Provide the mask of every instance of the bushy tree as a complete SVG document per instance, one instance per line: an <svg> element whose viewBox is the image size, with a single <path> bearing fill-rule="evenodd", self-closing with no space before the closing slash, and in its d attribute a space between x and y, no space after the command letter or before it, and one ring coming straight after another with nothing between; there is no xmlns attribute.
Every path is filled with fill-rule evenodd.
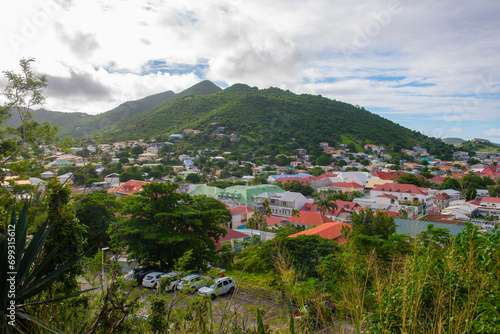
<svg viewBox="0 0 500 334"><path fill-rule="evenodd" d="M388 239L390 235L394 234L396 231L396 225L394 219L385 213L381 211L373 212L370 208L365 210L361 210L358 212L354 211L351 217L352 224L352 228L353 232L358 232L365 235L372 236L379 236L384 239Z"/></svg>
<svg viewBox="0 0 500 334"><path fill-rule="evenodd" d="M186 176L185 181L191 183L195 183L195 184L200 182L201 180L199 174L195 173L191 173Z"/></svg>
<svg viewBox="0 0 500 334"><path fill-rule="evenodd" d="M74 199L79 202L76 213L76 218L86 226L86 232L84 235L86 242L85 249L90 249L90 255L94 254L101 248L109 244L109 236L107 233L110 224L116 220L115 216L118 206L115 196L116 195L99 192L96 192L80 196Z"/></svg>
<svg viewBox="0 0 500 334"><path fill-rule="evenodd" d="M122 236L130 252L137 257L160 263L164 267L171 266L174 260L180 257L188 250L193 249L192 267L203 267L207 261L213 261L216 255L214 242L227 232L223 226L229 222L230 218L229 212L222 203L214 199L203 196L194 197L176 192L178 184L162 183L151 183L143 186L142 190L132 201L128 201L123 209L123 213L128 216L120 225L118 229Z"/></svg>
<svg viewBox="0 0 500 334"><path fill-rule="evenodd" d="M47 184L47 194L44 203L47 207L48 217L48 224L53 225L53 229L45 243L43 251L44 256L48 256L53 250L58 249L64 250L56 253L51 259L47 268L47 272L53 271L58 267L74 259L83 254L84 237L83 236L86 231L85 226L76 217L72 209L69 205L71 197L71 191L68 185L62 185L57 178L53 178ZM76 291L79 287L77 279L83 272L83 267L79 264L75 264L68 269L62 276L58 278L56 288L54 291L57 294L61 293L66 294Z"/></svg>
<svg viewBox="0 0 500 334"><path fill-rule="evenodd" d="M125 169L120 172L119 177L120 182L126 182L130 180L134 180L143 181L144 177L142 172L137 166L133 166Z"/></svg>

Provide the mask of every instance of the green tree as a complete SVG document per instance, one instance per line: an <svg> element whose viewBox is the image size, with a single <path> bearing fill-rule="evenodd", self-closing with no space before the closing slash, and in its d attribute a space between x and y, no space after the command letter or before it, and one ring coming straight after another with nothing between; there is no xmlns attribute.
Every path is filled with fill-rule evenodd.
<svg viewBox="0 0 500 334"><path fill-rule="evenodd" d="M409 174L400 174L396 180L397 183L406 184L412 184L421 187L425 181L422 176L411 174L407 173Z"/></svg>
<svg viewBox="0 0 500 334"><path fill-rule="evenodd" d="M119 177L120 182L126 182L130 180L134 180L143 181L144 177L142 172L137 166L133 166L125 169L120 172Z"/></svg>
<svg viewBox="0 0 500 334"><path fill-rule="evenodd" d="M186 176L185 181L191 183L195 183L195 184L200 182L201 180L200 175L196 173L191 173Z"/></svg>
<svg viewBox="0 0 500 334"><path fill-rule="evenodd" d="M134 154L138 156L139 155L143 153L144 151L142 146L138 145L137 145L133 147L132 147L130 151L131 154Z"/></svg>
<svg viewBox="0 0 500 334"><path fill-rule="evenodd" d="M315 164L319 166L329 166L331 164L332 160L329 156L325 155L322 155L316 159Z"/></svg>
<svg viewBox="0 0 500 334"><path fill-rule="evenodd" d="M84 237L83 236L86 231L85 225L79 222L69 204L71 197L71 191L68 185L62 185L57 178L53 178L47 184L47 194L44 203L47 207L48 217L48 224L53 225L53 230L46 240L43 251L44 256L47 256L56 249L64 250L56 253L51 259L47 268L47 272L52 271L64 264L83 254ZM66 294L76 291L79 287L77 280L84 270L81 264L75 264L66 270L64 274L57 279L58 283L54 292L57 294Z"/></svg>
<svg viewBox="0 0 500 334"><path fill-rule="evenodd" d="M79 202L76 213L76 218L86 226L86 233L83 235L87 242L86 241L85 249L91 249L90 254L94 254L102 247L109 245L109 236L107 233L110 224L116 220L115 216L118 206L115 195L99 192L95 192L77 197L74 200Z"/></svg>
<svg viewBox="0 0 500 334"><path fill-rule="evenodd" d="M299 182L295 180L294 181L283 184L277 180L278 183L274 183L279 186L283 189L287 191L295 192L299 192L305 196L310 196L314 193L314 189L309 185L304 185Z"/></svg>
<svg viewBox="0 0 500 334"><path fill-rule="evenodd" d="M480 160L473 158L469 158L467 161L467 162L469 165L473 165L480 164L481 162Z"/></svg>
<svg viewBox="0 0 500 334"><path fill-rule="evenodd" d="M495 185L497 186L492 186L488 187L489 196L492 197L500 197L500 184Z"/></svg>
<svg viewBox="0 0 500 334"><path fill-rule="evenodd" d="M366 209L358 212L354 211L351 217L352 224L352 228L353 232L358 232L365 235L372 236L379 236L384 239L388 239L390 235L394 234L396 231L396 225L394 219L383 212L379 211L375 213L370 209Z"/></svg>
<svg viewBox="0 0 500 334"><path fill-rule="evenodd" d="M335 163L336 166L341 167L346 166L348 164L345 160L341 159L339 160Z"/></svg>
<svg viewBox="0 0 500 334"><path fill-rule="evenodd" d="M283 155L279 155L276 159L276 165L281 166L288 166L290 164L290 160L287 156Z"/></svg>
<svg viewBox="0 0 500 334"><path fill-rule="evenodd" d="M119 163L124 164L129 164L129 162L130 162L128 157L123 157L119 158Z"/></svg>
<svg viewBox="0 0 500 334"><path fill-rule="evenodd" d="M0 107L0 126L15 112L20 120L21 124L17 129L9 128L0 130L0 170L6 167L8 163L15 162L18 155L22 153L27 144L37 145L46 143L40 140L46 136L54 138L53 128L47 123L40 124L32 119L32 113L31 108L44 103L45 99L42 93L43 89L47 86L47 80L45 76L34 74L31 69L31 63L34 62L34 58L23 59L20 60L21 74L14 73L13 71L5 71L3 72L7 79L7 84L4 90L3 94L6 100L5 104ZM33 149L39 149L39 147L33 147Z"/></svg>
<svg viewBox="0 0 500 334"><path fill-rule="evenodd" d="M227 231L222 227L229 222L231 216L223 204L217 200L203 196L192 197L186 194L175 193L178 184L162 183L151 183L143 186L142 191L135 196L133 201L128 201L123 209L123 213L130 216L121 223L118 231L123 237L129 251L137 257L159 262L165 267L173 264L174 260L180 257L188 250L193 249L193 255L192 266L197 267L203 267L207 261L213 261L216 256L214 240L218 240Z"/></svg>
<svg viewBox="0 0 500 334"><path fill-rule="evenodd" d="M325 173L325 169L324 171L321 167L313 167L309 172L314 176L319 176L324 174Z"/></svg>
<svg viewBox="0 0 500 334"><path fill-rule="evenodd" d="M324 225L325 223L325 216L326 212L330 210L333 211L337 209L338 207L336 203L325 198L321 198L312 203L315 205L319 208L322 215L322 220Z"/></svg>
<svg viewBox="0 0 500 334"><path fill-rule="evenodd" d="M356 145L352 142L351 142L347 144L347 148L349 149L349 152L354 153L358 152L357 151Z"/></svg>

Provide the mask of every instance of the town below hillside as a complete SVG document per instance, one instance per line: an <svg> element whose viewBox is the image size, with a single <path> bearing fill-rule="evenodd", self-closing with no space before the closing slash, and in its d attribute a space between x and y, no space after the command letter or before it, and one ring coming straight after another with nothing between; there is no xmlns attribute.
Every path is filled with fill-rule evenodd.
<svg viewBox="0 0 500 334"><path fill-rule="evenodd" d="M170 182L179 184L178 191L192 195L205 195L216 199L235 212L245 211L243 218L235 218L232 229L244 228L254 209L264 213L263 201L268 199L273 213L268 218L268 226L279 224L293 224L311 228L322 223L315 215L321 210L313 204L320 195L330 197L334 202L339 201L335 210L328 211L325 216L332 221L349 223L351 214L357 210L370 209L384 212L393 217L450 224L462 224L467 221L474 221L490 227L497 222L500 211L499 187L500 166L497 170L499 153L454 150L450 161L438 159L424 148L402 149L396 152L391 148L367 143L359 151L355 145L342 144L332 148L328 142L317 143L322 154L313 161L306 149L297 149L293 155L256 153L248 154L221 149L181 150L184 136L197 132L189 129L180 134L170 135L169 142L158 143L154 141L134 140L74 147L65 150L55 147L45 149L49 162L42 167L31 171L29 175L8 176L16 184L31 184L43 190L46 180L56 177L63 183L71 184L73 193L87 193L104 190L117 196L132 195L141 190L142 185L149 182ZM230 141L238 140L237 136L222 136ZM301 216L294 217L291 209L297 210Z"/></svg>

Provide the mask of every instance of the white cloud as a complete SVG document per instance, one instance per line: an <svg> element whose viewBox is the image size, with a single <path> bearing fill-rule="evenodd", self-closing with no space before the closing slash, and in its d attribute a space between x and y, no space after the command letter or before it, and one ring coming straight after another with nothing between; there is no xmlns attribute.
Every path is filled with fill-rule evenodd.
<svg viewBox="0 0 500 334"><path fill-rule="evenodd" d="M475 1L455 0L410 2L406 0L369 0L358 2L308 0L298 1L195 0L187 2L167 0L152 0L146 3L129 0L100 0L78 1L48 0L26 0L21 2L5 2L0 5L1 12L8 13L0 22L2 59L1 70L17 69L20 57L33 57L37 59L35 69L54 78L45 107L69 111L103 112L128 99L135 99L170 89L178 92L203 79L228 84L240 82L263 88L274 86L300 93L317 94L383 112L384 117L419 117L435 127L434 123L444 121L453 129L470 129L472 121L499 121L500 93L500 66L498 36L500 32L500 22L497 18L500 3L484 0ZM185 71L157 72L153 62L160 62L164 69L181 68Z"/></svg>
<svg viewBox="0 0 500 334"><path fill-rule="evenodd" d="M483 132L483 134L487 137L489 137L500 138L500 129L495 129L493 128Z"/></svg>

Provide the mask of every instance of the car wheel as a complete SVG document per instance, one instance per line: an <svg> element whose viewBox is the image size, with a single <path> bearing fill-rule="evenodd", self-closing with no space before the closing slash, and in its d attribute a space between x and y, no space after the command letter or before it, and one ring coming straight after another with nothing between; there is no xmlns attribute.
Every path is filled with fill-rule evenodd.
<svg viewBox="0 0 500 334"><path fill-rule="evenodd" d="M231 287L229 291L228 290L228 294L232 295L234 293L235 289L234 287Z"/></svg>

